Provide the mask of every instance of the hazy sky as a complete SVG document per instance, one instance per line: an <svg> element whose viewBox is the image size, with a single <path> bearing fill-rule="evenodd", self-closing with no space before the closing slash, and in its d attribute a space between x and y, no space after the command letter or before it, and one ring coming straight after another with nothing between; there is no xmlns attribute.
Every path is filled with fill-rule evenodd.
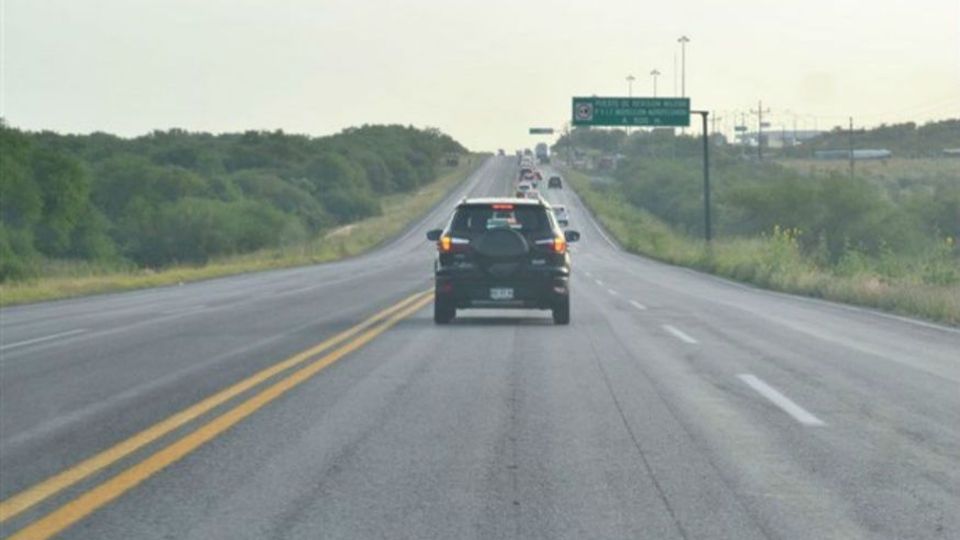
<svg viewBox="0 0 960 540"><path fill-rule="evenodd" d="M218 132L265 128L320 135L362 123L397 123L439 127L473 149L515 148L532 145L528 126L559 127L569 118L571 95L626 95L628 73L637 76L633 95L651 95L651 69L660 69L659 95L674 93L674 59L679 35L688 35L686 88L694 107L716 110L722 127L732 128L733 111L746 112L762 99L776 128L783 124L825 128L844 123L849 114L860 124L960 117L960 0L797 0L781 2L766 0L685 1L679 0L484 1L242 0L2 0L2 116L15 127L73 132L107 131L129 136L171 127Z"/></svg>

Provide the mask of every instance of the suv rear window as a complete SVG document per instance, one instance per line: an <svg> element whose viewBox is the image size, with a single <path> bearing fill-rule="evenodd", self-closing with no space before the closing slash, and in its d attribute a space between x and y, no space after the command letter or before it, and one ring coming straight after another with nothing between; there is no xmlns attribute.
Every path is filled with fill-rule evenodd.
<svg viewBox="0 0 960 540"><path fill-rule="evenodd" d="M550 229L549 219L543 207L537 206L518 206L508 209L495 209L491 206L468 206L458 208L452 221L451 230L457 232L481 233L491 228L504 227L509 227L524 233L542 232Z"/></svg>

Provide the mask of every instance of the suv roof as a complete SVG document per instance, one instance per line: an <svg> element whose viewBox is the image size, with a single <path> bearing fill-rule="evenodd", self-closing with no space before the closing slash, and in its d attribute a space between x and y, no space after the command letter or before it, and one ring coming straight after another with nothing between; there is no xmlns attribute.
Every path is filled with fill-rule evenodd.
<svg viewBox="0 0 960 540"><path fill-rule="evenodd" d="M475 205L479 206L497 204L511 204L519 206L540 206L549 207L550 205L545 200L524 198L502 197L479 197L477 198L464 198L458 205L458 207Z"/></svg>

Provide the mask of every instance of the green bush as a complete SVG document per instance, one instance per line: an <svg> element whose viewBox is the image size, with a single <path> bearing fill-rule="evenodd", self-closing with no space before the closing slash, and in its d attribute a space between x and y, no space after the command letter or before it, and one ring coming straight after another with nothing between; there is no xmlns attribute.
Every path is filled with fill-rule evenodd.
<svg viewBox="0 0 960 540"><path fill-rule="evenodd" d="M0 224L3 228L0 281L27 279L65 260L114 268L132 263L156 268L181 262L203 262L214 256L244 253L303 241L323 235L331 227L382 214L380 199L387 194L412 191L435 178L437 164L448 153L466 151L458 142L436 130L399 126L365 126L318 138L263 131L216 135L179 130L157 131L142 137L124 139L107 134L61 135L52 132L30 133L11 128L0 120L0 192Z"/></svg>

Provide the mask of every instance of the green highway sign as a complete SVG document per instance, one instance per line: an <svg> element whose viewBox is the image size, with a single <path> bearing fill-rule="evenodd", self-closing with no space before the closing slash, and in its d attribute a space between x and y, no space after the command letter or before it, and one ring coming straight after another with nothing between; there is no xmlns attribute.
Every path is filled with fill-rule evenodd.
<svg viewBox="0 0 960 540"><path fill-rule="evenodd" d="M529 134L534 135L551 135L555 132L553 128L544 128L530 127L529 130Z"/></svg>
<svg viewBox="0 0 960 540"><path fill-rule="evenodd" d="M638 98L616 97L574 97L572 101L572 122L574 126L629 126L689 127L690 98Z"/></svg>

